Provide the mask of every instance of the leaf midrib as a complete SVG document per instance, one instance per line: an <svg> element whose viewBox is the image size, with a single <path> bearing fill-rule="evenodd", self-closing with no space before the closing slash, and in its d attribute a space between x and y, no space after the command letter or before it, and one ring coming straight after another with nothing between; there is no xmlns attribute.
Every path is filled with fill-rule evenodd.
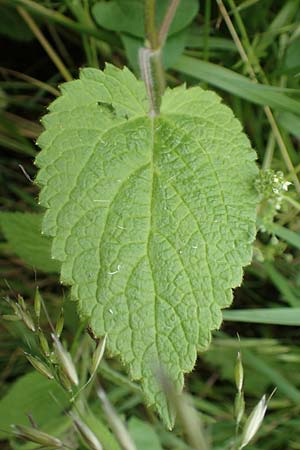
<svg viewBox="0 0 300 450"><path fill-rule="evenodd" d="M151 272L151 276L153 284L154 296L154 312L155 334L155 342L157 361L159 361L158 333L157 326L158 321L157 300L157 289L154 276L153 275L154 272L150 255L150 239L152 235L153 223L153 216L154 194L154 166L155 168L154 159L155 133L155 117L149 117L150 122L151 126L151 134L150 157L150 167L151 185L151 189L149 211L149 230L147 238L147 256Z"/></svg>

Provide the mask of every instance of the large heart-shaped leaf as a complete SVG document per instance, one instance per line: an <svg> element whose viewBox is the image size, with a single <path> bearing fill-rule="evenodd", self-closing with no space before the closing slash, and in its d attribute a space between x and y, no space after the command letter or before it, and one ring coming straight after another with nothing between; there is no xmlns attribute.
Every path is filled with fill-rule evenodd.
<svg viewBox="0 0 300 450"><path fill-rule="evenodd" d="M144 0L113 0L108 2L99 2L94 5L92 11L95 20L101 27L118 32L124 32L137 37L144 38ZM179 3L177 10L169 30L169 36L187 27L193 20L197 14L199 5L197 0L184 0ZM170 0L161 0L157 2L156 15L157 26L161 24L170 4Z"/></svg>
<svg viewBox="0 0 300 450"><path fill-rule="evenodd" d="M99 337L107 333L107 348L112 355L119 355L129 369L132 378L141 380L148 403L155 404L169 426L172 420L165 397L153 371L159 363L163 365L178 389L182 389L184 372L192 371L198 351L207 348L212 330L218 328L221 322L221 309L232 302L232 288L239 285L242 279L242 267L250 262L254 237L257 196L253 183L256 176L255 154L238 121L215 93L197 87L189 89L182 87L165 91L160 117L149 117L145 88L129 71L108 66L104 72L93 69L83 69L79 79L62 85L62 96L51 104L49 114L42 120L46 129L38 141L43 151L36 158L40 169L37 180L43 188L39 199L46 208L43 230L53 237L52 255L62 262L62 282L72 286L72 295L78 302L80 314L89 318L94 331Z"/></svg>

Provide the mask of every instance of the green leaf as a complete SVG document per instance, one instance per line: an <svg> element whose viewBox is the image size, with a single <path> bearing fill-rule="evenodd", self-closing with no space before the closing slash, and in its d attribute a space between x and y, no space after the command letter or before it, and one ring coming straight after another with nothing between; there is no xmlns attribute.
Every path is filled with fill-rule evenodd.
<svg viewBox="0 0 300 450"><path fill-rule="evenodd" d="M136 37L144 38L144 0L115 0L108 2L102 2L96 3L92 9L92 12L96 22L103 28L118 32L124 32ZM185 0L180 2L169 30L169 36L185 28L192 22L198 11L198 0ZM169 4L169 0L161 0L157 2L156 17L157 25L161 24L167 10Z"/></svg>
<svg viewBox="0 0 300 450"><path fill-rule="evenodd" d="M121 39L125 49L129 64L136 73L139 73L139 60L138 55L139 49L145 45L144 18L144 0L117 0L106 3L97 3L93 8L93 14L97 23L103 27L121 33ZM187 27L194 18L198 10L198 5L196 0L185 0L185 2L180 2L168 34L168 38L164 46L162 53L163 64L166 69L175 64L183 52L185 47L188 33ZM164 0L157 3L157 24L161 23L164 17L169 1L170 0Z"/></svg>
<svg viewBox="0 0 300 450"><path fill-rule="evenodd" d="M99 418L100 414L99 410L95 416L91 411L86 411L84 415L84 422L90 429L94 433L101 443L104 449L111 450L122 450L118 443L115 437L106 425L102 421L100 417Z"/></svg>
<svg viewBox="0 0 300 450"><path fill-rule="evenodd" d="M6 438L11 432L11 424L29 425L28 414L31 414L32 418L37 422L43 431L56 431L52 424L57 423L58 417L61 422L64 418L64 410L68 405L68 398L62 388L58 385L56 381L51 381L36 372L31 372L18 379L4 397L0 401L0 440Z"/></svg>
<svg viewBox="0 0 300 450"><path fill-rule="evenodd" d="M0 226L5 237L14 252L30 266L42 271L51 273L54 272L59 272L60 266L58 262L51 259L51 240L47 237L41 235L42 215L28 213L8 212L0 212Z"/></svg>
<svg viewBox="0 0 300 450"><path fill-rule="evenodd" d="M285 68L288 69L295 68L293 67L299 68L300 48L300 38L296 39L295 39L287 49L284 65Z"/></svg>
<svg viewBox="0 0 300 450"><path fill-rule="evenodd" d="M226 51L235 53L238 52L237 48L233 41L229 39L221 37L209 36L207 44L209 49ZM192 25L189 30L187 41L187 46L191 48L198 48L203 49L205 46L205 38L204 34L203 29L196 25Z"/></svg>
<svg viewBox="0 0 300 450"><path fill-rule="evenodd" d="M283 112L278 115L278 120L281 126L282 126L290 133L299 138L300 138L300 118L299 114L298 116L289 112Z"/></svg>
<svg viewBox="0 0 300 450"><path fill-rule="evenodd" d="M163 450L161 445L158 437L155 431L152 426L148 423L141 420L133 416L129 421L128 425L129 431L137 447L137 450Z"/></svg>
<svg viewBox="0 0 300 450"><path fill-rule="evenodd" d="M4 5L0 5L0 34L14 40L25 42L32 40L34 36L24 21L15 9L11 7L7 3Z"/></svg>
<svg viewBox="0 0 300 450"><path fill-rule="evenodd" d="M163 99L161 116L149 117L145 87L128 70L107 66L104 72L94 69L83 69L78 80L62 85L62 96L51 104L49 113L43 120L46 130L37 141L42 149L36 160L40 170L36 181L43 187L39 200L47 209L43 225L44 232L54 237L52 252L54 257L62 262L61 282L72 286L72 295L77 300L81 316L89 318L94 332L101 337L107 333L107 348L111 355L119 355L129 369L132 378L140 380L149 405L154 403L169 426L173 423L164 394L154 372L160 362L180 391L183 385L183 374L192 370L198 350L205 350L210 342L211 330L219 328L222 318L221 309L231 304L233 287L240 285L242 278L242 267L250 262L255 229L257 196L254 186L256 175L255 154L238 121L215 93L196 87L187 90L184 86L166 92Z"/></svg>

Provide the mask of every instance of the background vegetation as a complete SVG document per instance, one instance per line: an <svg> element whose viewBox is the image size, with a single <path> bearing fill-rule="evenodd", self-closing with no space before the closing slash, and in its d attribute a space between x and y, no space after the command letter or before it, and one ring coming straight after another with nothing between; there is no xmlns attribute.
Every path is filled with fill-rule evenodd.
<svg viewBox="0 0 300 450"><path fill-rule="evenodd" d="M243 286L236 290L233 309L224 312L224 325L215 335L209 351L199 356L197 367L186 379L186 389L194 409L188 409L173 431L166 430L153 411L146 408L138 386L129 381L118 361L103 358L97 372L103 390L99 400L95 388L96 378L74 399L76 412L107 450L121 449L155 450L168 449L237 449L235 438L237 420L233 407L237 391L234 372L237 355L241 351L245 378L243 389L246 403L246 414L241 420L242 431L246 418L263 395L277 389L268 406L268 411L261 427L247 449L299 450L300 406L300 331L300 241L299 204L300 71L300 0L222 0L180 1L187 4L185 11L171 29L164 51L164 61L169 86L186 83L216 90L241 121L258 155L258 164L265 172L260 181L262 197L258 220L259 233L255 246L253 262L246 270ZM40 118L45 114L47 105L59 94L58 85L78 76L78 68L88 66L103 68L106 61L119 66L128 65L138 74L137 49L143 44L143 30L138 12L143 1L49 0L1 0L0 5L1 60L0 75L0 112L1 180L0 203L1 256L0 389L0 448L32 448L34 444L16 438L21 429L11 429L10 424L34 426L60 439L71 448L97 448L95 442L88 442L76 419L68 414L70 395L54 380L49 380L33 368L28 359L36 357L31 363L56 364L45 340L50 344L51 323L61 338L71 354L82 384L88 380L95 344L78 319L67 290L59 284L58 264L50 258L50 241L40 236L41 210L37 202L38 190L33 182L36 172L33 162L36 152L35 141L41 131ZM60 384L68 387L68 377L61 372ZM188 406L179 403L179 412ZM43 302L38 298L37 285Z"/></svg>

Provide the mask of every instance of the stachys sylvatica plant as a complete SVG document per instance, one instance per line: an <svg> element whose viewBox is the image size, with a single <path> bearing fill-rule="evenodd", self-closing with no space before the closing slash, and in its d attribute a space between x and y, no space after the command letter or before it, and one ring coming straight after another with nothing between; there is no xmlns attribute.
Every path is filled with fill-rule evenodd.
<svg viewBox="0 0 300 450"><path fill-rule="evenodd" d="M43 220L43 233L53 237L52 256L61 262L61 281L70 286L73 298L77 300L80 317L89 319L90 326L96 336L108 335L106 347L110 355L119 356L133 379L140 380L148 405L154 405L168 426L172 426L173 417L156 373L158 365L162 366L178 390L182 389L185 373L193 369L198 351L206 350L212 330L219 328L222 318L221 309L229 306L232 300L232 289L242 282L242 267L250 263L255 230L257 195L254 184L257 173L255 154L238 121L215 93L196 87L188 88L184 86L163 90L160 51L177 2L172 1L161 29L165 33L156 33L153 11L154 2L145 1L146 25L149 48L141 50L141 71L145 81L140 81L126 68L120 69L108 64L104 71L88 68L81 70L79 79L61 85L61 96L49 106L49 112L43 119L44 131L38 141L41 151L36 160L39 170L37 181L41 187L40 202L47 209Z"/></svg>

